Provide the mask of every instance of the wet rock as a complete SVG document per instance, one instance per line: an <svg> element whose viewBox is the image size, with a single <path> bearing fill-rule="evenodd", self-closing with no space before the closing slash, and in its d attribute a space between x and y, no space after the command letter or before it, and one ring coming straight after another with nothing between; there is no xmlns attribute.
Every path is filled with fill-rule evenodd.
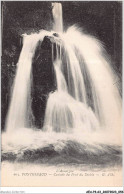
<svg viewBox="0 0 124 194"><path fill-rule="evenodd" d="M35 126L38 128L42 128L43 124L46 106L47 101L49 93L55 90L56 88L56 81L55 74L52 61L52 47L51 49L52 44L49 38L47 37L45 37L42 43L39 41L35 54L32 65L32 78L33 76L32 85L32 108L35 119Z"/></svg>

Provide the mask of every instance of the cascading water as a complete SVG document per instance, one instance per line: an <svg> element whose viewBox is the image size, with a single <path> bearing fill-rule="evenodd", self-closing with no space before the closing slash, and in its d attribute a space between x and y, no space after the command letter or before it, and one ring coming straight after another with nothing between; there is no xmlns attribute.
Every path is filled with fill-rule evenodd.
<svg viewBox="0 0 124 194"><path fill-rule="evenodd" d="M120 133L119 129L121 129L121 100L117 89L114 83L113 75L109 65L106 58L102 56L102 46L99 41L92 37L82 33L74 26L68 29L66 33L59 33L59 39L63 42L56 41L56 59L53 57L53 64L55 69L57 82L57 92L50 94L46 110L45 121L44 125L48 130L63 131L65 132L70 131L70 127L72 128L71 131L75 132L79 130L79 129L88 131L97 130L103 128L103 130L108 130L112 131L116 130ZM54 10L54 15L56 15L55 12Z"/></svg>
<svg viewBox="0 0 124 194"><path fill-rule="evenodd" d="M54 21L53 30L57 32L63 32L63 21L62 12L62 8L61 3L52 3L53 8L52 13L53 13L53 17Z"/></svg>
<svg viewBox="0 0 124 194"><path fill-rule="evenodd" d="M72 131L81 129L88 131L97 130L101 127L113 130L118 129L121 116L120 117L121 111L120 98L116 87L114 84L112 72L106 59L102 55L102 47L98 40L92 37L82 33L74 26L69 28L66 33L63 33L62 8L60 3L53 3L53 12L54 22L53 29L60 34L56 37L51 33L53 32L42 31L38 34L26 35L23 38L23 47L18 64L16 77L14 83L13 92L8 115L6 127L8 131L14 130L18 128L31 127L32 114L31 109L31 99L30 95L31 89L31 71L32 61L38 41L43 41L44 37L48 35L54 37L54 43L52 43L52 58L56 76L57 84L57 91L49 95L46 111L44 125L43 129L62 132L61 131L67 132L71 130Z"/></svg>
<svg viewBox="0 0 124 194"><path fill-rule="evenodd" d="M74 97L73 94L68 92L70 86L66 81L66 77L64 73L63 74L64 68L64 62L62 59L62 51L61 44L58 44L58 41L56 41L56 57L54 60L54 52L52 52L53 54L53 64L55 69L57 84L57 91L54 91L56 92L50 94L48 99L45 117L44 125L44 129L49 131L64 132L73 132L98 130L99 126L99 123L95 115L92 111L91 109L86 102L86 94L85 89L84 82L79 64L78 60L75 55L74 51L70 49L69 62L65 61L68 65L67 73L70 73L70 77L73 79L69 82L73 81L73 85L71 85L72 89L73 92L74 90ZM64 49L66 49L66 45L63 45ZM63 38L60 39L64 40Z"/></svg>
<svg viewBox="0 0 124 194"><path fill-rule="evenodd" d="M13 91L12 95L9 109L6 122L6 131L9 132L15 131L15 130L20 128L31 127L33 123L33 116L31 108L31 92L32 72L31 74L32 66L32 60L35 53L35 50L39 40L42 41L45 35L49 35L50 33L46 31L42 31L41 33L37 34L28 35L24 34L23 37L23 46L17 66L17 71L16 76L14 82Z"/></svg>
<svg viewBox="0 0 124 194"><path fill-rule="evenodd" d="M121 99L117 88L114 82L114 75L108 62L106 56L103 56L103 49L101 44L97 39L82 32L75 26L70 27L66 32L63 32L62 7L60 3L53 3L53 18L54 20L53 31L50 32L42 30L39 33L23 36L23 47L20 56L13 88L13 92L6 122L6 131L11 132L11 136L21 129L22 133L26 134L33 141L29 143L29 148L32 147L32 142L34 142L34 149L45 146L46 142L54 145L55 150L62 150L64 145L63 138L65 142L65 135L72 141L74 133L77 142L81 137L80 144L85 138L90 136L90 141L86 143L90 143L96 133L95 140L102 142L105 141L120 142L121 138ZM53 41L52 43L52 61L55 72L57 87L56 91L50 93L48 97L45 113L44 124L43 128L39 131L29 129L28 132L24 131L25 128L35 128L34 124L31 125L32 122L31 99L32 63L39 40L42 44L42 42L46 36L51 37ZM58 140L62 139L62 144L58 146ZM18 142L21 138L20 131ZM114 135L114 141L110 136ZM27 148L27 137L25 143ZM24 136L22 135L23 142L24 144ZM99 138L99 133L103 133ZM76 145L76 150L79 145ZM79 150L84 148L79 147ZM10 139L5 141L10 141ZM58 138L56 142L56 138Z"/></svg>

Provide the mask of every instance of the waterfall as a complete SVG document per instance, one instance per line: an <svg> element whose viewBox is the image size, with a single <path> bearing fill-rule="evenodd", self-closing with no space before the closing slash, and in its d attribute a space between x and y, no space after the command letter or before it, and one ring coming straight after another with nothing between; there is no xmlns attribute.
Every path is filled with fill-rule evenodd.
<svg viewBox="0 0 124 194"><path fill-rule="evenodd" d="M68 64L68 69L66 69L67 73L68 75L69 73L72 80L71 79L67 80L74 83L70 86L66 81L67 79L65 74L64 73L64 66L65 68L62 58L62 47L60 43L59 45L57 40L55 46L56 50L56 58L54 59L55 54L54 53L54 48L52 52L53 65L55 70L57 85L57 91L54 91L56 92L50 94L48 99L45 116L44 127L45 131L65 132L69 132L91 131L98 130L99 128L99 123L95 115L91 109L91 108L87 106L86 101L86 94L85 89L84 82L79 64L78 60L73 50L73 48L70 48L70 52L69 54L65 47L69 45L63 45L66 51L69 56L69 64L68 61L64 61ZM72 93L69 93L69 87L72 87L72 89L74 92L74 97ZM64 40L61 36L61 40L63 40L64 42ZM54 46L53 44L52 49ZM65 60L66 56L64 59Z"/></svg>
<svg viewBox="0 0 124 194"><path fill-rule="evenodd" d="M14 82L12 97L8 114L6 129L7 131L11 131L21 127L29 127L31 112L30 113L31 107L30 91L31 87L31 65L32 59L36 45L36 39L32 42L29 36L24 36L23 39L23 48L17 65L17 69L16 76Z"/></svg>
<svg viewBox="0 0 124 194"><path fill-rule="evenodd" d="M62 7L61 3L52 3L53 9L52 10L54 22L53 26L53 30L57 32L63 32L63 22L62 11Z"/></svg>
<svg viewBox="0 0 124 194"><path fill-rule="evenodd" d="M25 35L23 39L23 47L20 56L13 88L13 92L8 113L6 129L9 131L20 128L31 127L32 114L31 105L31 92L32 60L39 40L42 42L45 36L49 36L53 38L55 42L52 42L52 61L55 72L57 87L56 91L49 94L45 114L44 125L42 130L46 132L52 131L57 132L71 133L79 131L83 134L84 131L92 132L93 131L108 130L112 131L116 130L119 134L121 130L121 99L117 88L114 84L114 75L105 55L103 57L103 48L101 43L97 39L82 32L75 26L70 27L66 32L63 32L62 7L60 3L52 3L53 7L53 17L54 21L53 30L57 32L56 37L53 31L49 32L42 30L41 32L29 35Z"/></svg>
<svg viewBox="0 0 124 194"><path fill-rule="evenodd" d="M42 31L38 34L34 34L28 35L24 34L23 37L23 46L19 59L17 66L16 74L13 86L13 90L9 108L6 121L6 131L10 132L20 128L31 127L32 127L33 121L33 116L31 108L31 92L32 72L32 60L35 53L35 51L37 44L39 40L42 41L45 35L50 33L44 31Z"/></svg>
<svg viewBox="0 0 124 194"><path fill-rule="evenodd" d="M95 108L97 106L97 110L95 109L95 112L98 112L100 118L101 118L100 122L102 123L104 127L106 126L111 130L115 129L118 131L121 127L121 99L117 88L115 84L114 83L114 73L111 68L106 56L103 56L103 51L104 51L101 43L96 39L95 38L85 34L82 34L76 27L72 27L67 30L65 41L68 46L69 44L78 51L78 53L77 57L83 59L80 63L80 65L81 69L85 69L90 79L91 89L92 87L93 103ZM87 85L87 83L85 83L86 92L88 90Z"/></svg>
<svg viewBox="0 0 124 194"><path fill-rule="evenodd" d="M51 93L49 97L46 110L44 126L48 131L52 130L61 132L62 131L77 131L80 129L89 131L101 129L106 130L117 132L119 135L121 132L121 99L118 90L114 84L114 74L107 60L107 57L102 55L103 51L102 43L95 38L91 36L85 34L78 29L74 25L68 29L66 33L60 33L59 38L62 42L60 45L58 39L56 42L56 59L53 60L53 64L55 69L56 74L57 86L57 90L55 93ZM58 8L58 13L59 11L58 4L54 3L55 10L53 10L53 14L54 20L57 20L56 13ZM60 16L56 24L60 23L60 28L63 21L60 22Z"/></svg>

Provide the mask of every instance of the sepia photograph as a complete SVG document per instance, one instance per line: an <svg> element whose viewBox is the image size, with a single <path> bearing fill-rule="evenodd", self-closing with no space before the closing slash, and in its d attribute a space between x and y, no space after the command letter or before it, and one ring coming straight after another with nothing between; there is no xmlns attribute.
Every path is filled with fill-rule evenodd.
<svg viewBox="0 0 124 194"><path fill-rule="evenodd" d="M1 65L1 168L1 183L2 187L121 187L123 183L122 148L122 41L122 1L1 1L1 45L2 50Z"/></svg>

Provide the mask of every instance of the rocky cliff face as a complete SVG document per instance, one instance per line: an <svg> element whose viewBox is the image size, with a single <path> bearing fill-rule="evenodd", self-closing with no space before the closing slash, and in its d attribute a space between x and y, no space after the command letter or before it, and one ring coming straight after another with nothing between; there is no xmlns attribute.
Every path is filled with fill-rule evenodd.
<svg viewBox="0 0 124 194"><path fill-rule="evenodd" d="M32 85L32 108L35 122L35 126L38 128L40 128L43 126L44 116L46 105L49 93L55 90L56 88L56 81L55 74L52 62L52 44L49 38L47 37L45 37L41 45L40 40L36 50L32 65L32 78L33 76Z"/></svg>

